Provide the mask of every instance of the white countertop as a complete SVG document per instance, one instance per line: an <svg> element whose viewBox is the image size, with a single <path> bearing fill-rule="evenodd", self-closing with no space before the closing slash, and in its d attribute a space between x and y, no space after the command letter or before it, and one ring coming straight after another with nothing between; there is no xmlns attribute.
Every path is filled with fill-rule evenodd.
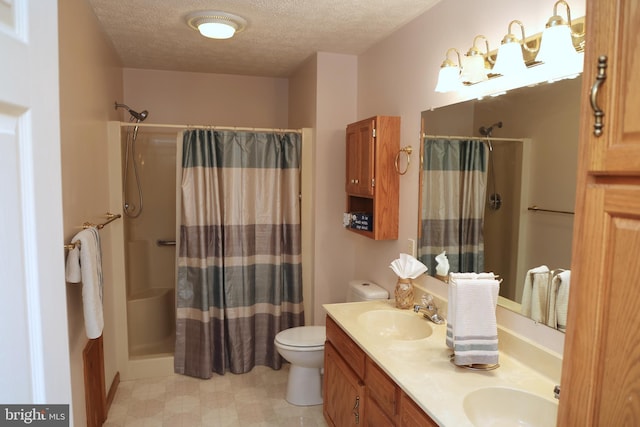
<svg viewBox="0 0 640 427"><path fill-rule="evenodd" d="M431 327L433 331L432 335L423 339L407 341L392 340L372 334L365 325L358 321L358 315L373 310L396 310L394 300L387 300L323 305L328 314L365 352L374 361L440 426L454 427L473 426L463 410L463 400L466 394L474 390L487 387L503 387L526 391L554 402L553 389L559 378L555 381L547 376L507 354L504 347L512 340L499 340L499 359L500 367L491 371L475 371L457 367L449 361L449 355L453 352L445 345L446 333L446 324L437 325L424 318L425 327ZM410 309L401 311L413 313Z"/></svg>

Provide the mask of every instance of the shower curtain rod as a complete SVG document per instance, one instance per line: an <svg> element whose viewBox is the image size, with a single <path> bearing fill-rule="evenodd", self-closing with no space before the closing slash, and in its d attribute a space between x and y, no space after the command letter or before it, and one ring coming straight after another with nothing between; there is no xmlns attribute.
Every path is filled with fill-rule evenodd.
<svg viewBox="0 0 640 427"><path fill-rule="evenodd" d="M135 122L119 122L122 127L154 127L167 128L186 129L184 130L193 129L218 130L247 131L262 132L285 132L302 133L302 129L293 129L271 128L262 128L240 127L211 126L209 125L191 125L169 124L138 123Z"/></svg>
<svg viewBox="0 0 640 427"><path fill-rule="evenodd" d="M460 136L438 135L430 135L423 133L421 138L438 139L462 139L460 140L469 139L474 139L486 141L486 140L493 141L519 141L523 142L527 139L523 138L503 138L489 137L489 138L481 136Z"/></svg>

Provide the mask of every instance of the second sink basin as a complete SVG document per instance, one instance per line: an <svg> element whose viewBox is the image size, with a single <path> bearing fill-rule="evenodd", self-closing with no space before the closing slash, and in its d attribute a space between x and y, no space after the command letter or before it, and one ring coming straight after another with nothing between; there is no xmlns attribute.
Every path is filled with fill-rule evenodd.
<svg viewBox="0 0 640 427"><path fill-rule="evenodd" d="M558 405L554 402L524 391L514 389L498 387L489 387L476 390L466 395L463 404L465 414L476 427L497 427L510 426L533 427L556 427L556 422Z"/></svg>
<svg viewBox="0 0 640 427"><path fill-rule="evenodd" d="M418 314L411 312L407 312L396 310L372 310L359 315L358 321L363 328L369 333L385 338L397 340L416 340L428 337L432 334L432 329L428 321Z"/></svg>

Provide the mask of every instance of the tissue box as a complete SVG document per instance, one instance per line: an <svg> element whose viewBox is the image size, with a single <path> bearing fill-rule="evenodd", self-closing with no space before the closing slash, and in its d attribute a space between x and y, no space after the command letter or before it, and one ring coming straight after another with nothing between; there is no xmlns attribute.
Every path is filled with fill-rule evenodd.
<svg viewBox="0 0 640 427"><path fill-rule="evenodd" d="M373 216L371 213L361 212L352 212L351 215L350 227L357 230L372 231L373 227Z"/></svg>

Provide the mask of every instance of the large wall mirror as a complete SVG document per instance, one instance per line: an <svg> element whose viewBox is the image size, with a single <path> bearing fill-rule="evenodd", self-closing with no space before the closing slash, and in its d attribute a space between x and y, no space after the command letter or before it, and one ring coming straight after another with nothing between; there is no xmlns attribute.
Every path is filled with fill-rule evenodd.
<svg viewBox="0 0 640 427"><path fill-rule="evenodd" d="M527 315L530 310L522 305L523 293L531 291L531 270L546 265L550 271L549 278L562 271L570 269L576 183L581 77L573 79L520 88L499 96L464 102L422 112L423 133L431 136L481 140L487 147L486 195L482 233L484 241L483 271L492 271L502 278L499 304L513 311ZM431 201L421 198L418 236L422 239L425 213ZM426 256L422 241L417 255L426 265L434 265ZM420 195L427 175L424 164L421 170ZM422 142L421 159L428 141L426 137ZM546 295L547 310L553 295ZM492 138L487 139L488 130Z"/></svg>

